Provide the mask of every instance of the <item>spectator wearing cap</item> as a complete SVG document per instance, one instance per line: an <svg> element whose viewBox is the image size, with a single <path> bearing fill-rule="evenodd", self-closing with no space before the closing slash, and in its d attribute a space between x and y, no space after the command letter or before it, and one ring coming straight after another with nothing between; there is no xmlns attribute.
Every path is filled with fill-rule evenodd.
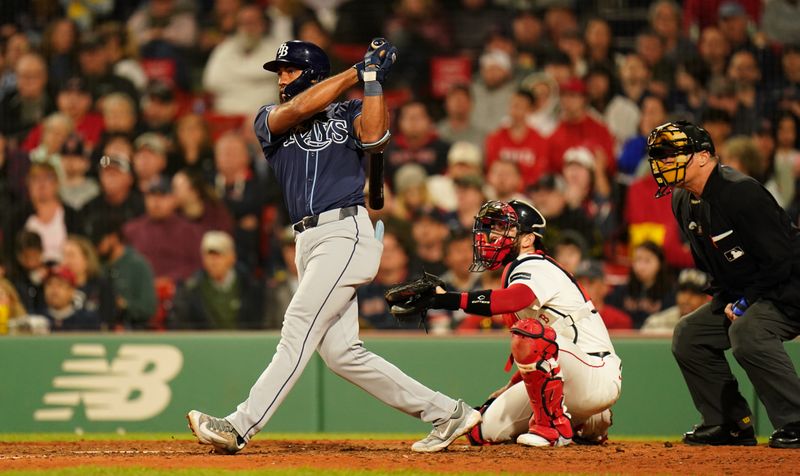
<svg viewBox="0 0 800 476"><path fill-rule="evenodd" d="M292 226L285 227L278 237L280 246L280 255L279 264L266 281L264 302L268 305L264 305L263 327L267 329L281 329L285 313L299 285L299 279L297 267L295 262L296 252L295 233Z"/></svg>
<svg viewBox="0 0 800 476"><path fill-rule="evenodd" d="M69 235L64 245L62 265L74 274L75 292L74 304L77 309L84 310L88 313L95 315L105 329L113 328L118 319L114 293L109 278L102 274L99 260L94 244L87 238L80 235Z"/></svg>
<svg viewBox="0 0 800 476"><path fill-rule="evenodd" d="M721 32L731 46L731 51L746 49L753 51L756 49L750 36L750 27L756 25L754 21L748 16L747 12L739 0L727 0L720 4L718 8L718 20L717 24Z"/></svg>
<svg viewBox="0 0 800 476"><path fill-rule="evenodd" d="M172 327L183 329L253 329L262 327L262 288L250 278L248 274L236 268L235 246L230 235L221 231L208 231L203 236L201 244L202 268L189 278L177 292L174 303L174 320Z"/></svg>
<svg viewBox="0 0 800 476"><path fill-rule="evenodd" d="M483 148L486 131L483 123L474 121L472 114L473 104L472 94L469 86L464 84L454 84L448 91L444 100L445 117L435 127L440 138L453 144L461 141L470 143L480 148Z"/></svg>
<svg viewBox="0 0 800 476"><path fill-rule="evenodd" d="M59 153L68 137L75 132L73 121L63 113L56 112L46 117L42 124L42 133L41 140L35 148L29 151L29 157L31 162L36 162L47 163L53 166L60 179L63 174Z"/></svg>
<svg viewBox="0 0 800 476"><path fill-rule="evenodd" d="M198 225L204 233L216 230L232 234L234 227L233 220L225 205L216 194L215 190L206 180L200 171L196 169L184 168L174 175L172 181L172 187L179 206L179 215Z"/></svg>
<svg viewBox="0 0 800 476"><path fill-rule="evenodd" d="M246 5L240 9L236 15L236 32L225 39L212 50L203 72L203 88L214 95L214 109L221 114L236 115L249 115L253 113L253 104L272 104L278 102L278 83L269 75L264 73L262 66L265 58L271 57L281 43L268 34L269 26L262 8L256 5Z"/></svg>
<svg viewBox="0 0 800 476"><path fill-rule="evenodd" d="M425 168L427 175L443 174L447 167L447 155L450 144L441 140L436 134L427 106L422 101L412 100L402 105L397 112L397 132L393 139L384 152L385 160L385 171L392 189L396 192L396 185L393 179L398 169L404 165L411 163L418 164Z"/></svg>
<svg viewBox="0 0 800 476"><path fill-rule="evenodd" d="M717 25L721 15L723 5L735 3L737 7L743 8L747 15L753 22L758 23L761 17L762 0L736 0L732 2L729 0L686 0L683 4L683 29L688 34L691 39L697 39L697 32L701 32L707 27Z"/></svg>
<svg viewBox="0 0 800 476"><path fill-rule="evenodd" d="M533 96L528 90L520 89L513 94L508 105L508 112L509 122L490 134L486 140L486 166L487 170L491 169L492 164L499 160L514 162L518 166L522 179L523 186L527 186L533 183L549 170L547 142L538 132L527 124L527 119L532 112L535 100Z"/></svg>
<svg viewBox="0 0 800 476"><path fill-rule="evenodd" d="M761 19L761 30L764 34L768 42L780 46L792 44L800 45L800 31L797 27L800 22L800 6L794 0L773 0L764 4L763 15Z"/></svg>
<svg viewBox="0 0 800 476"><path fill-rule="evenodd" d="M79 53L78 57L81 77L85 80L92 97L95 101L101 97L114 92L123 93L134 99L138 99L138 91L131 81L114 73L111 62L104 47L103 40L94 33L88 33L82 36L79 46Z"/></svg>
<svg viewBox="0 0 800 476"><path fill-rule="evenodd" d="M661 247L652 241L645 241L632 249L631 266L627 283L615 287L607 298L607 302L628 313L632 317L633 328L637 329L641 327L648 316L654 313L666 309L675 304L674 285Z"/></svg>
<svg viewBox="0 0 800 476"><path fill-rule="evenodd" d="M500 125L507 112L508 105L512 96L517 88L513 76L513 65L510 55L504 51L494 50L485 51L479 58L479 75L473 82L471 87L473 100L472 116L472 123L481 124L484 130L491 131L497 129Z"/></svg>
<svg viewBox="0 0 800 476"><path fill-rule="evenodd" d="M89 235L104 266L104 273L110 281L115 298L115 306L117 310L116 321L108 325L114 329L144 329L156 311L157 301L152 267L142 255L126 243L122 230L125 220L122 215L111 215L94 221L90 224Z"/></svg>
<svg viewBox="0 0 800 476"><path fill-rule="evenodd" d="M90 163L81 138L76 134L72 134L65 142L60 152L61 162L64 174L61 181L59 193L63 202L75 210L81 210L89 202L100 194L100 187L96 179L87 175L90 169Z"/></svg>
<svg viewBox="0 0 800 476"><path fill-rule="evenodd" d="M103 122L100 115L92 111L93 103L91 95L84 80L79 77L73 77L64 81L60 86L56 99L58 111L71 119L75 131L81 138L88 150L92 148L99 142L103 129ZM39 144L42 138L42 126L37 126L32 129L23 143L23 149L31 150Z"/></svg>
<svg viewBox="0 0 800 476"><path fill-rule="evenodd" d="M560 85L562 113L560 123L549 139L549 163L551 172L560 174L563 168L563 161L564 153L568 148L579 145L586 147L594 154L595 158L605 164L605 170L609 177L614 177L616 166L614 159L614 139L607 127L589 114L584 81L577 78L573 78Z"/></svg>
<svg viewBox="0 0 800 476"><path fill-rule="evenodd" d="M662 311L653 314L648 317L640 329L642 333L672 333L676 325L681 318L689 314L710 300L711 296L707 293L709 289L709 279L707 274L697 269L689 268L681 271L677 281L677 291L675 297L676 304Z"/></svg>
<svg viewBox="0 0 800 476"><path fill-rule="evenodd" d="M246 142L240 134L232 131L222 135L215 144L214 157L217 172L214 183L217 194L223 200L234 220L234 238L239 264L253 272L259 265L259 234L262 210L266 201L266 192L251 168L251 156L249 155Z"/></svg>
<svg viewBox="0 0 800 476"><path fill-rule="evenodd" d="M114 136L109 139L104 148L103 153L109 159L98 169L101 194L86 204L83 212L87 218L87 223L98 220L102 220L112 215L119 215L128 220L138 217L144 213L144 202L142 193L134 187L134 179L130 159L132 155L132 143L124 136Z"/></svg>
<svg viewBox="0 0 800 476"><path fill-rule="evenodd" d="M137 137L134 143L135 148L132 164L136 179L138 188L143 194L149 189L150 185L159 181L163 178L167 168L167 142L159 133L148 132Z"/></svg>
<svg viewBox="0 0 800 476"><path fill-rule="evenodd" d="M546 249L552 249L564 230L573 230L581 235L587 243L587 257L598 258L602 257L602 238L599 231L582 210L570 207L567 202L565 193L566 187L563 177L556 175L545 175L531 187L528 189L531 200L547 221L547 225L543 240Z"/></svg>
<svg viewBox="0 0 800 476"><path fill-rule="evenodd" d="M609 292L609 287L605 280L605 275L602 262L598 260L583 260L578 266L574 273L575 278L591 300L602 319L607 329L611 330L616 329L632 329L632 319L628 314L616 307L605 303L605 298Z"/></svg>
<svg viewBox="0 0 800 476"><path fill-rule="evenodd" d="M583 146L569 148L565 153L563 175L565 186L565 195L568 205L573 208L582 210L592 221L605 239L610 239L616 230L616 221L611 198L611 185L603 170L602 164L598 164L591 151Z"/></svg>
<svg viewBox="0 0 800 476"><path fill-rule="evenodd" d="M55 105L46 88L48 79L47 67L44 59L36 53L26 53L20 57L15 66L16 88L0 98L0 132L9 137L21 141L34 126L55 110Z"/></svg>
<svg viewBox="0 0 800 476"><path fill-rule="evenodd" d="M43 259L47 261L60 262L62 257L62 249L68 233L76 233L82 231L82 219L72 208L63 204L58 194L59 186L59 180L57 171L49 162L33 162L28 172L26 182L28 193L28 199L11 213L4 236L13 236L18 230L25 229L35 232L41 236L43 244Z"/></svg>
<svg viewBox="0 0 800 476"><path fill-rule="evenodd" d="M524 195L520 192L523 190L523 177L518 163L508 160L495 160L488 169L487 173L488 193L493 199L507 202L516 199L524 199Z"/></svg>
<svg viewBox="0 0 800 476"><path fill-rule="evenodd" d="M141 105L141 113L143 131L159 133L169 140L173 140L175 135L175 126L178 116L178 105L173 87L161 80L153 80L148 85L142 98Z"/></svg>
<svg viewBox="0 0 800 476"><path fill-rule="evenodd" d="M50 323L50 328L52 332L69 331L92 331L101 329L101 322L99 313L91 312L87 309L80 306L80 302L77 291L74 273L64 266L59 265L50 269L43 283L45 303L44 315Z"/></svg>
<svg viewBox="0 0 800 476"><path fill-rule="evenodd" d="M483 176L483 160L481 148L469 142L462 141L453 143L448 152L448 166L446 172L442 175L435 175L427 179L427 186L433 205L447 211L453 211L457 208L458 204L454 182L463 177L470 175Z"/></svg>
<svg viewBox="0 0 800 476"><path fill-rule="evenodd" d="M177 214L177 201L172 191L170 179L163 177L150 183L145 192L145 215L128 222L123 229L126 241L146 258L151 265L157 278L167 278L176 284L181 283L201 267L200 242L203 235L200 227Z"/></svg>

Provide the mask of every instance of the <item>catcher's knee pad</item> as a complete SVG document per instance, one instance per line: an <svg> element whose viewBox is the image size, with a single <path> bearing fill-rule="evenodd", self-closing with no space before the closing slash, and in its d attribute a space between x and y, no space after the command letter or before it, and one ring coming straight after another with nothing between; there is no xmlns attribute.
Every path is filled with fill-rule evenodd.
<svg viewBox="0 0 800 476"><path fill-rule="evenodd" d="M511 328L512 336L511 350L514 360L522 374L536 370L551 371L544 366L548 361L558 359L558 345L556 341L556 331L535 319L524 319L516 322Z"/></svg>

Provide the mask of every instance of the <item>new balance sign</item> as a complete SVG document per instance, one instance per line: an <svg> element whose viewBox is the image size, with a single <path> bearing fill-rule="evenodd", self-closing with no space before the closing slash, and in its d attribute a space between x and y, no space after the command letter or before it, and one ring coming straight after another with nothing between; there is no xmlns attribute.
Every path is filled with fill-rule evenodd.
<svg viewBox="0 0 800 476"><path fill-rule="evenodd" d="M122 344L113 358L108 358L105 344L76 344L71 347L72 358L63 361L61 369L63 373L52 380L52 390L43 396L43 407L36 410L33 415L35 421L70 421L81 406L84 410L88 421L139 421L149 419L161 413L169 404L172 394L169 383L183 368L183 354L176 346L162 344Z"/></svg>

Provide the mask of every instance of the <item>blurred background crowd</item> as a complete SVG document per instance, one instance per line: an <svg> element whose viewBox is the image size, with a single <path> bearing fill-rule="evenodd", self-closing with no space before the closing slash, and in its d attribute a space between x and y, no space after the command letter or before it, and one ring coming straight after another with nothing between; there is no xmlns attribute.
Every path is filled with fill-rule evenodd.
<svg viewBox="0 0 800 476"><path fill-rule="evenodd" d="M799 213L800 3L795 0L393 0L3 0L0 13L0 333L82 330L195 329L277 329L297 284L293 237L279 190L252 131L252 118L259 105L277 101L277 77L260 68L285 40L313 41L329 53L335 73L361 60L371 37L385 36L399 48L399 59L384 89L393 115L393 139L386 151L387 196L385 209L370 212L386 223L383 258L375 281L359 290L362 328L414 329L418 323L398 323L386 310L384 289L426 271L441 275L453 291L498 287L498 273L470 274L473 217L485 199L529 199L547 218L546 247L592 296L609 328L668 333L680 317L706 301L707 276L697 270L672 217L669 198L657 200L645 153L647 132L669 119L689 119L709 130L722 162L760 180L797 223ZM434 332L478 332L502 327L502 322L462 313L430 312L427 327Z"/></svg>

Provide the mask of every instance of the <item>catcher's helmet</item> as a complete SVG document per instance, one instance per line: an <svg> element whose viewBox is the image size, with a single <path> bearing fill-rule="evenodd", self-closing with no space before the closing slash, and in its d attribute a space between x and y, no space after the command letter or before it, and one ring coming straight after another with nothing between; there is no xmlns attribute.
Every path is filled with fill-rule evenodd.
<svg viewBox="0 0 800 476"><path fill-rule="evenodd" d="M284 88L283 94L287 100L303 91L316 82L327 78L330 73L330 62L326 53L318 46L312 43L298 40L293 40L282 43L276 53L276 59L263 64L263 68L268 71L277 72L280 66L293 66L303 71L302 75Z"/></svg>
<svg viewBox="0 0 800 476"><path fill-rule="evenodd" d="M685 180L686 168L696 152L708 151L711 155L715 155L715 148L708 132L701 127L686 121L678 121L676 122L669 122L655 128L650 134L647 141L648 155L652 173L659 187L656 193L656 199L671 193L675 185L679 184Z"/></svg>
<svg viewBox="0 0 800 476"><path fill-rule="evenodd" d="M545 228L546 220L537 209L524 201L514 200L507 202L493 200L486 203L482 206L475 218L473 229L473 262L469 271L495 270L515 259L518 253L519 234L531 233L541 238Z"/></svg>

